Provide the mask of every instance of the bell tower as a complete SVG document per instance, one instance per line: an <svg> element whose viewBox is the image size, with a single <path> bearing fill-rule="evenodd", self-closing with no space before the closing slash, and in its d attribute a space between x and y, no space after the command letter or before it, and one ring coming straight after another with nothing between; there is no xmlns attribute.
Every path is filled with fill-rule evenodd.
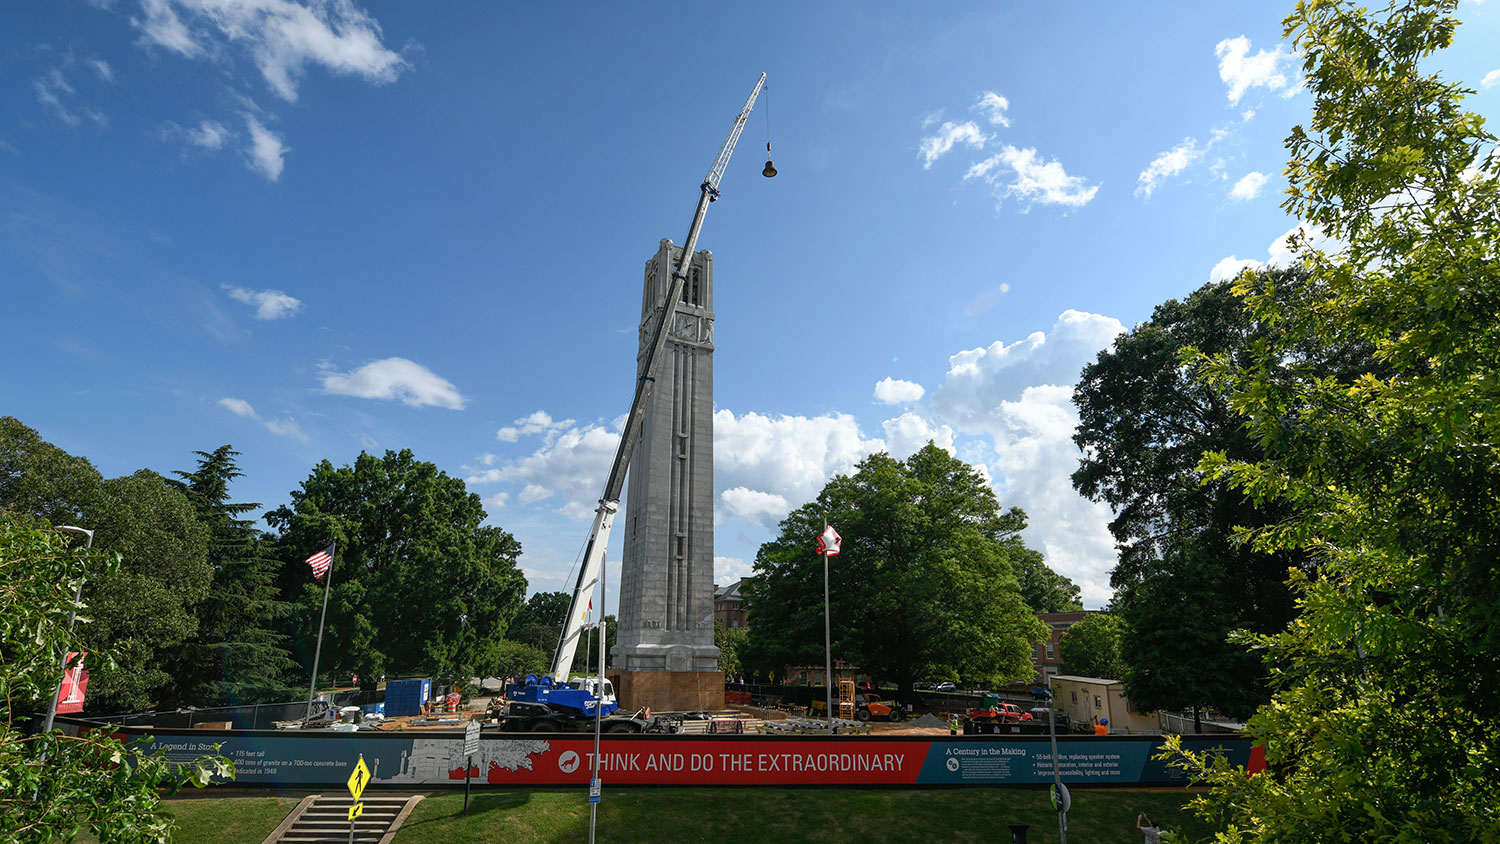
<svg viewBox="0 0 1500 844"><path fill-rule="evenodd" d="M630 468L625 510L617 643L612 650L616 689L624 706L673 710L722 709L723 681L713 637L714 552L713 535L713 255L705 249L693 255L676 312L666 326L668 337ZM643 374L652 323L669 291L672 271L683 251L666 238L645 265L637 372Z"/></svg>

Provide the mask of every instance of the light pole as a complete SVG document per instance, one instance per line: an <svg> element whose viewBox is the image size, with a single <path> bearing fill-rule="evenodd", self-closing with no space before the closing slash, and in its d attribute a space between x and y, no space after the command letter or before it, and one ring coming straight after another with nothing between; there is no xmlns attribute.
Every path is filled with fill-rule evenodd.
<svg viewBox="0 0 1500 844"><path fill-rule="evenodd" d="M1070 806L1070 798L1066 789L1061 782L1055 726L1057 714L1056 703L1052 687L1052 676L1047 675L1047 697L1049 709L1049 731L1054 782L1053 791L1057 804L1059 827L1059 844L1066 844L1066 814Z"/></svg>
<svg viewBox="0 0 1500 844"><path fill-rule="evenodd" d="M62 661L63 675L60 676L56 687L49 703L48 712L45 720L43 732L48 732L52 730L60 696L67 669L68 655L65 649ZM80 575L74 598L74 604L70 614L68 629L70 634L76 622L77 606L80 601L84 578ZM86 536L86 550L91 548L94 535L93 530L67 525L58 527L59 530L80 533Z"/></svg>

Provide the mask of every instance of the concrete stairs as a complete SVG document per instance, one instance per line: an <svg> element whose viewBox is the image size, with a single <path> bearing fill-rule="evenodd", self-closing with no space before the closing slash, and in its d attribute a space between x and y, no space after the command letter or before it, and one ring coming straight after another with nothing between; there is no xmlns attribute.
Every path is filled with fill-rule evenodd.
<svg viewBox="0 0 1500 844"><path fill-rule="evenodd" d="M329 844L347 844L350 840L367 844L389 844L402 823L422 797L405 795L366 792L363 796L364 811L354 822L354 834L351 840L348 813L354 801L346 794L336 796L308 795L265 840L262 844L313 844L320 841Z"/></svg>

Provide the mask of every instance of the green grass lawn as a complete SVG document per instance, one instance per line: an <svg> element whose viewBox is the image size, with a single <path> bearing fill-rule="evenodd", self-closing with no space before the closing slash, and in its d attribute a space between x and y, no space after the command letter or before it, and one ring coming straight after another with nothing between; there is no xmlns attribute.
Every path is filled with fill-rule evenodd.
<svg viewBox="0 0 1500 844"><path fill-rule="evenodd" d="M598 815L598 841L613 844L644 844L669 840L677 844L809 844L816 842L987 844L1010 841L1007 824L1031 824L1029 844L1057 841L1057 822L1045 790L986 788L930 790L851 789L606 788ZM462 816L463 792L438 792L421 801L396 837L396 844L459 844L502 841L508 844L575 844L586 841L589 812L585 790L488 789L473 792L468 817ZM1133 791L1076 789L1068 829L1069 844L1140 841L1133 824L1137 813L1144 810L1167 828L1199 838L1209 831L1182 809L1190 795L1178 790ZM298 797L246 797L178 799L168 802L181 827L175 840L181 844L257 844L295 807Z"/></svg>

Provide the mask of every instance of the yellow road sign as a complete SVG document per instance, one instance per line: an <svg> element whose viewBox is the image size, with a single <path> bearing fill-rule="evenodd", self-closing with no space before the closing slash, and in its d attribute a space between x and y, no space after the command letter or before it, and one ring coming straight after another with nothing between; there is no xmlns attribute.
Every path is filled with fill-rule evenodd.
<svg viewBox="0 0 1500 844"><path fill-rule="evenodd" d="M351 821L361 816L363 812L364 805L361 801L352 805L348 811L348 820Z"/></svg>
<svg viewBox="0 0 1500 844"><path fill-rule="evenodd" d="M354 800L358 801L370 779L370 771L361 754L347 783L350 792Z"/></svg>

